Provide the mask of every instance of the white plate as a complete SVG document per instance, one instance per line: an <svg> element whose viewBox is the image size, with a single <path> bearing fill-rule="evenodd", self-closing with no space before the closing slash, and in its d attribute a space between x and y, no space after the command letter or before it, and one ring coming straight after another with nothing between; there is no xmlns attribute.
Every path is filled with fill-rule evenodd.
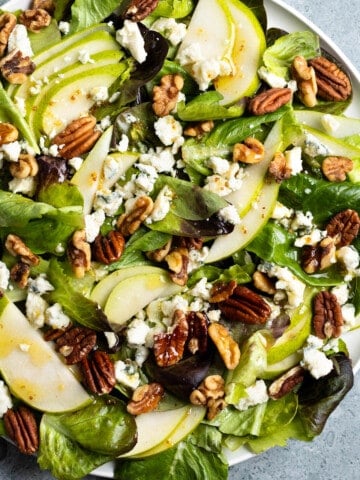
<svg viewBox="0 0 360 480"><path fill-rule="evenodd" d="M342 60L346 65L352 81L354 99L360 99L360 75L350 61L329 37L325 34L315 25L294 9L280 0L264 0L268 21L268 28L277 27L290 32L308 29L313 31L318 34L321 40L321 44L328 52ZM356 331L346 334L345 338L353 363L355 373L360 369L360 328ZM254 456L249 450L243 447L235 452L225 451L230 465L234 465ZM12 10L28 8L31 2L28 0L11 0L2 6L3 9ZM108 463L95 470L92 474L108 478L114 478L113 463ZM360 118L360 102L353 101L346 112L346 116L352 116Z"/></svg>

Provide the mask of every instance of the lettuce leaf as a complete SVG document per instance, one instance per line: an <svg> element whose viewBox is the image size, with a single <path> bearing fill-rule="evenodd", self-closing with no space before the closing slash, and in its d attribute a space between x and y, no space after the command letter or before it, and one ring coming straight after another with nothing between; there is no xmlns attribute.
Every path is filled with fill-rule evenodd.
<svg viewBox="0 0 360 480"><path fill-rule="evenodd" d="M70 32L73 33L100 22L110 15L119 5L119 0L103 0L100 2L96 0L75 0L71 7L71 13Z"/></svg>
<svg viewBox="0 0 360 480"><path fill-rule="evenodd" d="M218 103L222 99L222 95L215 91L210 91L208 92L202 93L186 104L183 102L179 102L177 106L177 114L181 121L199 121L212 119L213 120L218 120L241 116L244 112L244 106L236 105L225 107Z"/></svg>

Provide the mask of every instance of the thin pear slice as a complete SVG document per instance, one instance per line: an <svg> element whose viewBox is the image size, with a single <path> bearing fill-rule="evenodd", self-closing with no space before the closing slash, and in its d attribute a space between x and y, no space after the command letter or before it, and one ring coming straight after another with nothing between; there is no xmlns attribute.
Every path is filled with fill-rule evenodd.
<svg viewBox="0 0 360 480"><path fill-rule="evenodd" d="M258 20L251 9L238 0L228 0L227 6L230 11L233 22L235 26L235 40L231 56L234 67L234 73L227 76L221 76L214 80L215 89L224 96L220 103L225 105L233 103L245 96L251 96L257 89L260 82L257 72L261 63L262 55L266 47L266 41L264 32Z"/></svg>
<svg viewBox="0 0 360 480"><path fill-rule="evenodd" d="M296 119L299 123L320 131L325 134L330 133L332 137L341 138L357 134L360 135L360 119L331 114L326 114L322 112L311 110L295 110L294 113ZM325 127L330 123L331 132ZM331 129L331 121L333 125Z"/></svg>
<svg viewBox="0 0 360 480"><path fill-rule="evenodd" d="M146 266L140 265L142 266L137 266L124 268L113 272L105 277L95 286L90 295L91 300L95 301L99 304L101 308L104 308L107 300L109 296L112 291L116 286L121 281L126 279L140 274L145 275L149 273L156 273L161 274L164 270L158 267Z"/></svg>
<svg viewBox="0 0 360 480"><path fill-rule="evenodd" d="M121 458L128 457L140 456L145 452L164 442L172 433L186 418L192 408L189 404L185 406L174 410L158 411L154 411L140 415L136 417L137 430L138 434L138 439L137 443L133 449L121 456Z"/></svg>
<svg viewBox="0 0 360 480"><path fill-rule="evenodd" d="M111 189L115 184L138 159L140 154L136 152L113 152L108 155L107 159L112 165L111 170L112 174L107 176L103 173L100 183L99 188Z"/></svg>
<svg viewBox="0 0 360 480"><path fill-rule="evenodd" d="M29 405L38 410L49 412L61 412L75 410L91 402L91 398L71 371L62 361L53 348L51 342L44 341L42 334L33 328L19 309L4 296L0 300L0 328L1 332L0 341L0 370L12 393Z"/></svg>
<svg viewBox="0 0 360 480"><path fill-rule="evenodd" d="M132 276L119 282L108 297L104 310L110 324L114 330L122 329L125 323L151 302L159 298L167 297L175 294L181 291L182 287L172 282L168 273L164 269L161 273L156 273L140 274Z"/></svg>

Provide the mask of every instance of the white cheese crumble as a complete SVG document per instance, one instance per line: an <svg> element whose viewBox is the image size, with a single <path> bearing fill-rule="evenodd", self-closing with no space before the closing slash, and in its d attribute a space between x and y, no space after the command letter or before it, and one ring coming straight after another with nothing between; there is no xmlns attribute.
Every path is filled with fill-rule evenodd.
<svg viewBox="0 0 360 480"><path fill-rule="evenodd" d="M296 175L302 171L303 170L301 154L302 154L301 147L295 147L290 150L285 151L285 155L287 167L291 170L291 175Z"/></svg>
<svg viewBox="0 0 360 480"><path fill-rule="evenodd" d="M159 118L154 124L155 133L163 144L167 146L173 145L172 152L177 153L179 147L184 143L184 139L182 135L183 131L181 123L175 119L172 115L168 115Z"/></svg>
<svg viewBox="0 0 360 480"><path fill-rule="evenodd" d="M333 115L329 114L324 114L321 118L321 123L324 128L328 134L332 135L337 131L340 126L340 122Z"/></svg>
<svg viewBox="0 0 360 480"><path fill-rule="evenodd" d="M167 172L172 173L176 162L173 153L170 148L159 148L155 151L151 151L147 153L141 154L139 158L139 164L143 164L152 166L155 170L159 173Z"/></svg>
<svg viewBox="0 0 360 480"><path fill-rule="evenodd" d="M17 141L13 141L15 142L6 143L1 145L1 150L4 154L6 160L13 162L17 162L19 158L19 156L21 152L22 146L21 148L21 143Z"/></svg>
<svg viewBox="0 0 360 480"><path fill-rule="evenodd" d="M237 210L234 205L228 205L220 210L218 213L219 218L225 222L232 223L230 224L236 225L240 223L241 221Z"/></svg>
<svg viewBox="0 0 360 480"><path fill-rule="evenodd" d="M287 299L289 308L295 308L299 306L303 301L304 293L306 285L302 282L286 267L280 267L273 264L265 263L258 266L258 270L272 277L278 278L275 284L275 288L281 292L285 292Z"/></svg>
<svg viewBox="0 0 360 480"><path fill-rule="evenodd" d="M45 323L45 314L46 310L49 306L47 302L38 294L31 292L29 292L27 296L26 303L25 302L26 315L29 321L33 326L35 328L42 328Z"/></svg>
<svg viewBox="0 0 360 480"><path fill-rule="evenodd" d="M350 303L346 303L346 304L341 306L342 315L344 323L344 327L343 325L344 330L347 330L355 326L357 322L357 320L355 312L355 307L354 305Z"/></svg>
<svg viewBox="0 0 360 480"><path fill-rule="evenodd" d="M95 197L93 206L95 210L101 210L108 216L113 216L119 209L123 202L123 198L120 192L116 190L104 189L104 188L97 191Z"/></svg>
<svg viewBox="0 0 360 480"><path fill-rule="evenodd" d="M74 157L70 159L69 159L67 163L76 171L78 171L82 165L84 160L80 157Z"/></svg>
<svg viewBox="0 0 360 480"><path fill-rule="evenodd" d="M160 33L174 46L178 46L185 37L187 28L185 23L179 23L173 18L167 18L161 17L156 20L151 24L151 29L156 31Z"/></svg>
<svg viewBox="0 0 360 480"><path fill-rule="evenodd" d="M275 74L271 72L264 66L263 66L258 69L258 74L261 79L267 83L270 87L275 88L283 88L287 86L287 81L286 79Z"/></svg>
<svg viewBox="0 0 360 480"><path fill-rule="evenodd" d="M121 384L134 390L139 386L140 382L140 377L136 367L132 364L123 362L122 359L114 362L115 372L115 377L117 381Z"/></svg>
<svg viewBox="0 0 360 480"><path fill-rule="evenodd" d="M114 332L110 331L106 331L105 330L104 335L107 341L108 345L110 349L114 348L117 344L118 342L118 338L116 334Z"/></svg>
<svg viewBox="0 0 360 480"><path fill-rule="evenodd" d="M324 156L329 154L329 152L328 148L319 141L313 134L307 133L305 134L304 145L304 152L311 157L315 157L317 156L324 155Z"/></svg>
<svg viewBox="0 0 360 480"><path fill-rule="evenodd" d="M247 396L240 399L238 403L234 407L241 411L246 410L250 407L267 402L269 397L267 393L267 386L263 380L257 380L254 384L250 386L245 389Z"/></svg>
<svg viewBox="0 0 360 480"><path fill-rule="evenodd" d="M147 217L146 222L148 224L159 221L165 218L165 217L170 210L171 205L174 195L173 191L169 187L165 185L160 191L156 198L154 202L153 209L150 215Z"/></svg>
<svg viewBox="0 0 360 480"><path fill-rule="evenodd" d="M116 150L120 152L125 152L128 150L129 146L129 139L127 135L123 133L121 136L120 140L117 144L116 146Z"/></svg>
<svg viewBox="0 0 360 480"><path fill-rule="evenodd" d="M151 329L145 321L138 318L133 319L127 327L126 334L127 341L130 346L139 345L145 345L147 335L150 333Z"/></svg>
<svg viewBox="0 0 360 480"><path fill-rule="evenodd" d="M36 181L34 177L27 177L22 179L20 178L13 178L8 184L9 190L13 192L14 193L21 193L28 196L33 196L35 192L36 188Z"/></svg>
<svg viewBox="0 0 360 480"><path fill-rule="evenodd" d="M356 270L359 266L360 259L358 251L354 247L350 246L345 246L340 248L336 252L336 258L339 262L343 264L347 272L347 276L350 278L355 275L356 275L357 271Z"/></svg>
<svg viewBox="0 0 360 480"><path fill-rule="evenodd" d="M93 101L98 104L99 103L104 102L108 100L109 96L108 88L105 86L96 86L91 89L89 93Z"/></svg>
<svg viewBox="0 0 360 480"><path fill-rule="evenodd" d="M124 25L121 29L116 31L116 39L119 44L126 49L128 49L132 55L138 63L143 63L147 57L147 53L145 49L145 44L144 39L136 22L133 22L129 20L125 20Z"/></svg>
<svg viewBox="0 0 360 480"><path fill-rule="evenodd" d="M67 327L71 321L69 317L64 313L60 304L56 303L46 309L45 314L45 320L46 324L47 324L53 328L59 329Z"/></svg>
<svg viewBox="0 0 360 480"><path fill-rule="evenodd" d="M310 347L306 347L303 351L303 358L300 363L303 367L309 371L312 376L316 379L318 379L330 373L333 368L333 362L327 358L326 354L316 348Z"/></svg>
<svg viewBox="0 0 360 480"><path fill-rule="evenodd" d="M25 58L26 56L31 57L34 55L25 25L19 23L16 24L9 37L7 46L8 52L12 52L14 50L19 50Z"/></svg>
<svg viewBox="0 0 360 480"><path fill-rule="evenodd" d="M85 49L81 49L78 54L78 59L82 64L93 63L94 63L94 61L91 57L89 52Z"/></svg>
<svg viewBox="0 0 360 480"><path fill-rule="evenodd" d="M70 31L70 23L65 21L60 21L58 24L59 31L64 35L67 35Z"/></svg>
<svg viewBox="0 0 360 480"><path fill-rule="evenodd" d="M334 287L331 289L331 293L335 295L339 304L343 305L348 301L349 297L349 289L347 284L343 283Z"/></svg>
<svg viewBox="0 0 360 480"><path fill-rule="evenodd" d="M230 168L230 162L226 159L216 156L210 156L210 157L207 163L207 166L212 169L215 174L224 175L228 173Z"/></svg>
<svg viewBox="0 0 360 480"><path fill-rule="evenodd" d="M53 285L46 279L46 275L45 274L41 274L34 278L29 278L28 282L28 286L29 292L30 292L41 295L48 292L53 291L54 289Z"/></svg>
<svg viewBox="0 0 360 480"><path fill-rule="evenodd" d="M8 409L12 408L12 401L10 393L8 388L5 383L1 380L0 381L0 418L2 418L5 413L6 413Z"/></svg>
<svg viewBox="0 0 360 480"><path fill-rule="evenodd" d="M92 243L100 232L100 229L105 220L105 215L104 211L99 209L91 214L85 215L85 226L86 242Z"/></svg>
<svg viewBox="0 0 360 480"><path fill-rule="evenodd" d="M8 288L10 277L10 272L5 263L1 261L0 262L0 289L6 290Z"/></svg>

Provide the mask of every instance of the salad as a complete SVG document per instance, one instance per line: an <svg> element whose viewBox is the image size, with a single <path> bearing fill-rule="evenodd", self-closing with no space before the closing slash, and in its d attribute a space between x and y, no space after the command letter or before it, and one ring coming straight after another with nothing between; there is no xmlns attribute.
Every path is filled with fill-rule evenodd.
<svg viewBox="0 0 360 480"><path fill-rule="evenodd" d="M264 1L214 0L152 0L148 1L34 0L28 9L0 13L1 85L0 152L1 159L0 214L1 251L0 270L0 434L14 442L23 453L36 454L39 466L61 480L79 480L100 466L114 461L114 479L169 478L227 479L229 454L243 448L256 454L291 440L311 441L323 431L328 418L354 384L353 368L345 338L360 325L359 191L360 119L345 116L354 92L346 67L321 48L318 36L310 31L287 32L268 27Z"/></svg>

